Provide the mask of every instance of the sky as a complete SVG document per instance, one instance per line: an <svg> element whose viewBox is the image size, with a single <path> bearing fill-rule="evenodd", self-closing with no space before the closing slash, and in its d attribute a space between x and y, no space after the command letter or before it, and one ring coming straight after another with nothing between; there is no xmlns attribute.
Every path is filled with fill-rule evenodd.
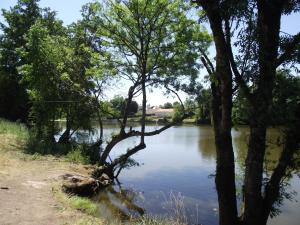
<svg viewBox="0 0 300 225"><path fill-rule="evenodd" d="M80 11L82 6L87 3L93 0L40 0L40 7L49 7L53 10L57 12L57 17L63 21L65 25L69 25L82 17ZM288 16L283 16L281 23L282 23L281 28L282 31L287 33L293 35L300 31L300 13L299 13ZM162 91L156 89L152 91L154 92L148 94L148 104L153 105L159 105L163 104L168 101L173 102L177 99L169 98L163 95ZM110 89L106 94L107 98L110 98L115 95L118 94L126 96L127 92L127 88L129 84L125 82L125 83L120 82L114 85L115 89ZM18 0L0 0L0 8L8 9L16 4ZM210 50L211 58L214 54L213 46ZM180 93L180 95L183 99L186 98L186 94ZM141 97L139 97L136 99L140 104L141 100ZM0 14L0 22L3 22L3 18Z"/></svg>

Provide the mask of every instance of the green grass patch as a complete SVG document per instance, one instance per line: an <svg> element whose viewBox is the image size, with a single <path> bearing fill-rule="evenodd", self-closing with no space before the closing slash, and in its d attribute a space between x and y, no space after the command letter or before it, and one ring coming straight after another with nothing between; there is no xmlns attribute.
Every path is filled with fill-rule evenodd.
<svg viewBox="0 0 300 225"><path fill-rule="evenodd" d="M91 200L90 199L76 196L71 196L67 195L61 191L57 189L53 189L54 194L57 199L64 205L73 209L79 210L89 215L93 216L97 216L98 214L98 207L96 203L95 203Z"/></svg>
<svg viewBox="0 0 300 225"><path fill-rule="evenodd" d="M96 216L98 210L98 206L89 199L88 198L84 198L76 196L71 196L73 197L68 197L69 204L72 208L83 211L84 212L90 215Z"/></svg>
<svg viewBox="0 0 300 225"><path fill-rule="evenodd" d="M89 164L90 162L89 158L83 154L80 148L75 148L75 149L69 152L65 157L67 162L69 162L81 164Z"/></svg>
<svg viewBox="0 0 300 225"><path fill-rule="evenodd" d="M0 134L7 135L13 135L20 139L24 140L28 139L29 135L29 132L27 128L24 124L16 122L13 122L0 118Z"/></svg>

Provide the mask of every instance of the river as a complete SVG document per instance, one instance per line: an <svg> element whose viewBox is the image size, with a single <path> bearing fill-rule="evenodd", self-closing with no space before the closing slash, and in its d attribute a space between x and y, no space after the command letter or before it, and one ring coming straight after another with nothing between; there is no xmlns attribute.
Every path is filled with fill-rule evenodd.
<svg viewBox="0 0 300 225"><path fill-rule="evenodd" d="M125 219L129 216L138 216L144 212L148 215L157 216L174 216L191 224L218 225L218 211L217 196L214 183L215 163L216 156L215 152L213 130L211 126L201 126L183 125L170 128L159 135L151 137L146 137L146 142L147 148L136 154L134 158L140 165L123 171L119 177L120 185L116 185L99 194L93 199L98 202L103 215L112 220L117 217ZM247 141L249 134L249 129L246 127L239 127L232 130L233 142L235 152L238 193L241 193L240 188L242 181L244 167L243 163L246 157ZM269 220L269 225L298 225L300 220L299 205L300 195L294 195L292 201L284 199L283 204L280 208L282 212L275 218ZM268 165L266 169L266 173L270 172L280 154L281 149L276 143L280 138L280 134L278 130L274 129L268 129L268 146L267 157ZM125 151L130 147L137 143L137 138L131 138L117 145L112 155L112 158ZM295 175L289 180L290 186L286 189L288 193L300 192L300 185L299 178ZM110 125L106 125L105 132L105 137L109 137L112 133L116 131L116 126ZM153 130L159 128L155 125L148 125L147 130Z"/></svg>

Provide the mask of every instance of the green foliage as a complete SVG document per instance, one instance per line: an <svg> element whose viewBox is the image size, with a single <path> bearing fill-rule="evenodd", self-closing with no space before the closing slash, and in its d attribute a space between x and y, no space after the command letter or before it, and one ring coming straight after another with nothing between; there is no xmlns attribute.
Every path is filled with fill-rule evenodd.
<svg viewBox="0 0 300 225"><path fill-rule="evenodd" d="M118 95L114 96L114 98L110 100L111 106L112 104L112 109L114 110L114 114L119 118L120 117L124 114L124 112L126 105L126 100L121 96Z"/></svg>
<svg viewBox="0 0 300 225"><path fill-rule="evenodd" d="M39 138L37 138L36 134L30 133L30 136L28 140L27 145L25 149L25 152L29 154L37 154L35 153L42 155L50 155L61 156L66 154L72 150L72 145L70 144L61 144L57 143L47 140Z"/></svg>
<svg viewBox="0 0 300 225"><path fill-rule="evenodd" d="M196 61L198 57L197 47L201 47L206 50L212 40L207 31L194 20L190 19L186 16L186 11L189 10L188 4L175 0L170 1L164 0L147 1L145 0L131 0L129 1L103 1L100 3L92 3L85 6L91 10L91 23L98 25L97 33L103 44L111 54L107 56L107 61L112 62L115 69L118 75L134 82L139 81L142 74L147 75L146 83L152 83L151 86L156 86L175 83L174 79L180 76L196 76L198 72L198 65Z"/></svg>
<svg viewBox="0 0 300 225"><path fill-rule="evenodd" d="M83 27L73 25L68 32L54 32L45 26L40 19L31 28L27 36L27 47L20 50L21 55L29 61L18 69L23 76L22 82L27 84L27 88L32 106L30 112L30 118L36 130L37 137L41 138L45 138L49 141L54 142L54 137L59 131L56 126L55 120L64 117L67 119L67 128L60 142L68 142L71 136L71 130L76 130L80 128L87 130L91 130L91 121L96 109L93 98L90 93L95 86L86 68L94 67L93 58L97 56L89 46L84 44L85 39L81 40L82 31ZM58 30L63 30L65 28L56 26Z"/></svg>
<svg viewBox="0 0 300 225"><path fill-rule="evenodd" d="M98 162L99 158L99 147L92 144L80 143L71 142L69 143L60 143L52 142L42 139L37 139L36 135L31 134L27 141L27 144L25 150L26 153L34 155L42 155L40 156L49 155L53 155L59 157L63 156L68 162L78 163L83 164L94 164Z"/></svg>
<svg viewBox="0 0 300 225"><path fill-rule="evenodd" d="M66 160L70 162L84 164L95 164L98 162L99 158L99 148L97 144L96 146L89 144L84 143L78 144L74 144L73 142L73 148L66 156Z"/></svg>
<svg viewBox="0 0 300 225"><path fill-rule="evenodd" d="M232 117L233 124L236 125L249 124L250 113L249 108L250 106L248 101L247 100L240 91L239 91L233 100Z"/></svg>
<svg viewBox="0 0 300 225"><path fill-rule="evenodd" d="M182 117L184 113L189 114L189 117L192 118L191 122L195 122L199 124L210 124L211 118L210 119L211 107L211 90L209 89L203 89L201 86L201 89L196 91L190 92L192 91L188 91L191 95L191 97L187 99L184 103L184 110L179 102L175 102L173 105L174 111L173 117L173 121L178 121Z"/></svg>
<svg viewBox="0 0 300 225"><path fill-rule="evenodd" d="M270 125L280 125L287 126L294 120L296 108L300 101L300 81L299 77L291 75L290 71L286 70L278 70L275 79L275 83L273 93L273 103L270 111L269 122ZM234 124L249 124L250 112L250 106L248 101L243 95L240 90L235 97L233 101L232 117Z"/></svg>
<svg viewBox="0 0 300 225"><path fill-rule="evenodd" d="M181 105L179 104L177 105L176 105L173 107L174 111L172 118L173 123L174 122L178 122L176 123L180 122L182 117L183 117L184 113L184 111Z"/></svg>
<svg viewBox="0 0 300 225"><path fill-rule="evenodd" d="M123 97L119 95L115 95L113 99L110 100L112 111L113 109L113 114L118 118L122 116L124 114L127 102L127 100ZM133 115L138 112L138 103L135 101L131 101L128 112L129 112L129 115Z"/></svg>
<svg viewBox="0 0 300 225"><path fill-rule="evenodd" d="M162 107L164 109L169 109L173 108L173 104L169 102L165 103Z"/></svg>
<svg viewBox="0 0 300 225"><path fill-rule="evenodd" d="M290 71L286 70L281 70L276 73L275 84L273 94L273 102L271 116L272 119L271 124L287 126L294 122L295 118L300 116L296 114L297 108L300 103L300 77L291 75Z"/></svg>
<svg viewBox="0 0 300 225"><path fill-rule="evenodd" d="M9 10L1 10L6 23L0 23L0 29L4 32L0 36L0 86L1 90L0 99L1 106L0 115L10 119L17 120L17 119L26 120L28 115L28 110L29 100L26 91L27 88L25 84L20 84L20 80L22 79L22 75L17 70L18 67L28 63L29 59L21 55L18 50L20 48L25 48L27 43L26 36L32 25L36 23L37 20L39 20L52 31L56 31L55 27L59 26L62 22L55 19L55 12L51 11L48 9L41 9L38 5L39 0L19 0L17 4Z"/></svg>
<svg viewBox="0 0 300 225"><path fill-rule="evenodd" d="M196 107L197 109L195 115L196 113L196 117L197 123L206 124L210 124L211 120L211 90L209 89L201 89L197 94L195 100L197 105Z"/></svg>

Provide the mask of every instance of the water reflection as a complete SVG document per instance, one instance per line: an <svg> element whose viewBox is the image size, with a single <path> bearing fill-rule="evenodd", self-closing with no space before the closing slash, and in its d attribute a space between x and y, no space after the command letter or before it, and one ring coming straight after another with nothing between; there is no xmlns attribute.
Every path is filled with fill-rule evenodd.
<svg viewBox="0 0 300 225"><path fill-rule="evenodd" d="M194 224L200 223L206 225L218 225L217 204L217 197L214 182L210 175L215 173L215 161L216 155L215 150L213 129L208 126L178 126L170 129L157 136L146 138L147 148L134 156L134 159L142 164L142 166L128 170L124 170L120 177L122 187L117 185L111 187L103 192L95 199L99 204L103 215L110 215L109 218L115 218L117 214L121 219L125 219L131 216L138 216L144 213L157 216L170 216L173 211L170 202L170 193L176 196L183 196L184 210L189 223ZM248 127L239 127L232 130L233 144L235 154L237 177L237 183L241 186L244 170L244 163L246 156L249 131ZM279 146L281 134L277 129L269 129L267 137L268 141L267 146L266 162L268 162L265 170L268 174L274 168L282 150L282 146ZM269 225L277 225L281 224L298 225L300 220L300 215L297 211L300 203L285 201L282 207L282 214L274 219L269 221ZM136 140L133 138L121 143L117 145L113 156L117 156L126 150L130 146L134 145ZM291 176L290 180L291 186L289 191L295 190L300 192L300 184L299 179ZM117 125L106 125L104 136L109 138L110 134L116 131ZM150 125L146 128L150 130L159 128L154 125ZM295 198L300 201L299 195Z"/></svg>
<svg viewBox="0 0 300 225"><path fill-rule="evenodd" d="M198 130L200 130L198 140L199 146L198 150L202 158L211 161L215 161L216 157L216 152L214 134L213 129L209 126L203 126Z"/></svg>
<svg viewBox="0 0 300 225"><path fill-rule="evenodd" d="M121 220L127 220L130 218L144 215L145 211L142 207L135 203L142 193L135 191L132 189L128 189L122 188L120 184L111 186L102 191L95 197L94 196L94 201L98 202L100 209L101 207L102 216L105 216L109 222L112 218L117 218Z"/></svg>
<svg viewBox="0 0 300 225"><path fill-rule="evenodd" d="M214 180L208 178L212 170L205 168L201 169L198 167L185 167L187 168L170 169L166 168L155 172L147 173L147 177L131 178L126 177L126 175L122 176L123 183L136 190L142 190L143 194L143 199L139 199L138 203L144 208L145 208L148 213L164 217L175 217L174 212L175 210L173 198L172 196L178 197L183 196L182 201L184 204L184 213L187 217L187 221L192 224L197 224L201 222L203 224L216 224L217 218L216 210L217 206L217 198L214 186Z"/></svg>

